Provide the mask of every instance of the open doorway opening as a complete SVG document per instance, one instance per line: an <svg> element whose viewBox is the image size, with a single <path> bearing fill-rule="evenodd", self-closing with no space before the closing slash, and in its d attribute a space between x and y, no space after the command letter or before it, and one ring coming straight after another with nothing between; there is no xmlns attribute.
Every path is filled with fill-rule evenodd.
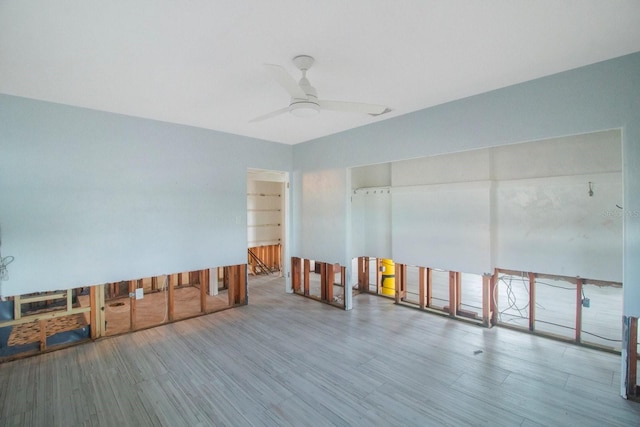
<svg viewBox="0 0 640 427"><path fill-rule="evenodd" d="M250 276L274 274L284 275L286 267L287 236L288 200L288 172L254 169L248 169L247 176L247 240L248 272Z"/></svg>

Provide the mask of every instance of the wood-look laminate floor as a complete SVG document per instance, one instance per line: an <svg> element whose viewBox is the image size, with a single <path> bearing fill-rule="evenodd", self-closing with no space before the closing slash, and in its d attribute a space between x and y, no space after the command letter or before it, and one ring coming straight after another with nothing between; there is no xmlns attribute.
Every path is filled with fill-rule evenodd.
<svg viewBox="0 0 640 427"><path fill-rule="evenodd" d="M488 329L394 305L391 300L365 294L356 295L352 311L345 311L300 296L284 294L284 283L282 278L262 277L250 279L249 305L0 365L0 412L2 425L49 426L99 425L104 426L202 426L285 425L322 426L327 425L406 426L477 425L500 426L627 426L640 424L640 404L624 400L619 395L620 356L571 345L502 328Z"/></svg>

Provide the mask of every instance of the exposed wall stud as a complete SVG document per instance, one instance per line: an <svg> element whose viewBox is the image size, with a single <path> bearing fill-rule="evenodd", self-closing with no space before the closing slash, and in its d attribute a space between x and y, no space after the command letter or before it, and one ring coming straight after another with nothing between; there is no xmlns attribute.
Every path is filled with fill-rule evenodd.
<svg viewBox="0 0 640 427"><path fill-rule="evenodd" d="M423 267L419 267L418 273L419 275L419 305L421 309L425 309L427 305L427 268Z"/></svg>
<svg viewBox="0 0 640 427"><path fill-rule="evenodd" d="M485 273L482 278L482 322L485 327L491 327L491 279L492 275L489 273Z"/></svg>
<svg viewBox="0 0 640 427"><path fill-rule="evenodd" d="M529 331L535 331L536 305L536 284L535 280L536 276L535 273L528 272L529 284Z"/></svg>
<svg viewBox="0 0 640 427"><path fill-rule="evenodd" d="M458 299L457 292L458 288L457 283L457 274L453 271L449 271L449 302L448 309L450 317L456 317L458 304Z"/></svg>
<svg viewBox="0 0 640 427"><path fill-rule="evenodd" d="M582 316L582 291L584 280L577 276L576 281L576 309L575 332L575 339L576 343L581 343Z"/></svg>
<svg viewBox="0 0 640 427"><path fill-rule="evenodd" d="M305 296L308 296L310 292L310 260L305 258L304 263L304 287L303 292ZM299 287L299 282L298 284L298 289Z"/></svg>

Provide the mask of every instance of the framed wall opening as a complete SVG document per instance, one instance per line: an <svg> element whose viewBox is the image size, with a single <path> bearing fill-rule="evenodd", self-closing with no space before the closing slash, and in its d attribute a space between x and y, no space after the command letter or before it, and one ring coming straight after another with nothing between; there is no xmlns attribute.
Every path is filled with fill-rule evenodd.
<svg viewBox="0 0 640 427"><path fill-rule="evenodd" d="M285 255L288 251L287 243L289 210L289 181L287 172L256 169L247 169L247 262L249 275L270 274L283 274L287 268L285 261Z"/></svg>
<svg viewBox="0 0 640 427"><path fill-rule="evenodd" d="M106 336L118 335L165 324L247 304L247 264L242 264L94 285L63 290L39 292L8 297L0 302L0 362L58 349Z"/></svg>
<svg viewBox="0 0 640 427"><path fill-rule="evenodd" d="M104 335L110 336L155 326L222 310L244 303L231 295L229 291L230 285L238 293L245 294L243 278L234 271L245 266L227 266L144 278L104 284Z"/></svg>
<svg viewBox="0 0 640 427"><path fill-rule="evenodd" d="M341 265L296 257L291 257L291 267L292 285L293 293L338 307L342 308L346 308L346 292L353 292L346 286L346 267Z"/></svg>

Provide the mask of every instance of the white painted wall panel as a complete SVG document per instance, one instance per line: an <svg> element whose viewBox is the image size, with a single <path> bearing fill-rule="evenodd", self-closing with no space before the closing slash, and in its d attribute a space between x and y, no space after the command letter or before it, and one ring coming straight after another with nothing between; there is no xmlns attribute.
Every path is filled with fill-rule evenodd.
<svg viewBox="0 0 640 427"><path fill-rule="evenodd" d="M391 229L391 195L389 189L378 189L372 194L365 195L365 208L366 212L365 221L365 251L364 255L380 258L392 258Z"/></svg>
<svg viewBox="0 0 640 427"><path fill-rule="evenodd" d="M347 169L336 169L304 173L301 179L302 191L302 231L303 236L301 256L305 258L334 263L344 263L346 259L347 207L348 194Z"/></svg>
<svg viewBox="0 0 640 427"><path fill-rule="evenodd" d="M363 167L356 167L351 169L351 179L352 189L376 187L385 187L391 185L391 163L384 163L382 164L371 165Z"/></svg>
<svg viewBox="0 0 640 427"><path fill-rule="evenodd" d="M351 245L350 247L349 258L355 258L361 256L366 253L365 246L365 216L366 212L365 205L365 197L361 194L353 193L350 198L351 204L351 225L350 229L351 237Z"/></svg>
<svg viewBox="0 0 640 427"><path fill-rule="evenodd" d="M352 235L353 241L360 241L357 247L360 251L352 254L352 257L363 256L367 256L381 258L391 258L392 254L391 239L391 190L388 188L370 188L358 190L352 196L353 201L351 206L353 218L357 218L358 222L354 224L356 230Z"/></svg>
<svg viewBox="0 0 640 427"><path fill-rule="evenodd" d="M392 186L427 185L446 183L481 181L489 180L491 167L490 154L490 149L480 149L463 152L426 157L392 163Z"/></svg>
<svg viewBox="0 0 640 427"><path fill-rule="evenodd" d="M497 267L570 276L578 276L601 280L622 281L622 212L615 206L622 204L621 173L604 174L503 181L496 183ZM588 196L588 181L593 182L594 196Z"/></svg>
<svg viewBox="0 0 640 427"><path fill-rule="evenodd" d="M393 188L392 195L392 239L393 259L397 262L470 273L481 274L491 271L490 252L490 182L485 182Z"/></svg>
<svg viewBox="0 0 640 427"><path fill-rule="evenodd" d="M620 172L622 168L622 154L621 133L620 129L604 131L509 145L491 148L492 180L504 180L573 175L582 175L592 173L599 173Z"/></svg>
<svg viewBox="0 0 640 427"><path fill-rule="evenodd" d="M454 220L459 219L463 227L470 222L458 212L486 211L486 205L473 200L453 199L449 193L459 194L466 182L487 182L491 176L494 190L486 195L491 216L490 222L481 226L490 230L489 241L481 245L490 245L488 273L495 267L615 281L621 281L622 239L622 212L615 205L622 206L621 173L621 133L619 129L591 133L395 162L391 166L394 195L394 228L408 227L401 221L408 219L415 221L412 225L422 240L436 242L443 247L456 244L465 247L463 234L455 242L455 236L462 230ZM362 234L364 255L391 257L383 248L385 233L389 230L384 221L391 221L390 205L373 203L380 189L370 188L356 191L357 197L362 198ZM459 251L452 250L432 255L439 257L450 252L452 260L439 259L440 264L420 264L435 267L460 264ZM415 246L411 240L417 236L406 230L406 240L398 240L394 230L395 247L402 251ZM360 177L374 175L380 165L356 168ZM589 182L593 182L594 196L588 197ZM415 218L406 213L403 209L415 209ZM470 239L470 247L478 247L477 243ZM412 193L410 197L401 197L406 192ZM420 253L410 259L421 258ZM434 194L419 194L426 191Z"/></svg>

